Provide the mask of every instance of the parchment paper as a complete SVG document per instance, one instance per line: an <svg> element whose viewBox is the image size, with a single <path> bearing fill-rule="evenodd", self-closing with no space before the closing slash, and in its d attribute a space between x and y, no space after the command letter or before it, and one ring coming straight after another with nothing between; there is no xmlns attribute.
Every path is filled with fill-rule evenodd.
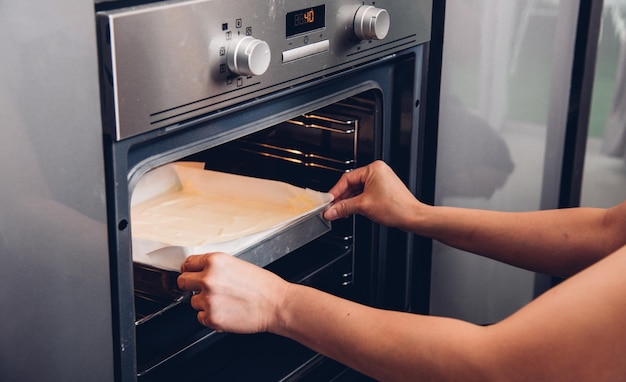
<svg viewBox="0 0 626 382"><path fill-rule="evenodd" d="M299 219L321 211L332 202L332 195L298 187L282 182L204 170L203 164L179 162L158 168L144 175L135 188L131 203L131 223L133 260L162 269L179 271L182 263L188 255L218 251L236 254L281 230Z"/></svg>

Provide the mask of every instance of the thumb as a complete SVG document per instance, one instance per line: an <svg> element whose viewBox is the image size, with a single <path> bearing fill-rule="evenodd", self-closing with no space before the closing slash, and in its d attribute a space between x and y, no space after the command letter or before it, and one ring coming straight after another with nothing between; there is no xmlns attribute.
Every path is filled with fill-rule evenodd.
<svg viewBox="0 0 626 382"><path fill-rule="evenodd" d="M349 216L355 212L354 208L354 204L352 199L341 200L336 202L327 209L324 213L324 218L330 221L336 220L340 218L345 218Z"/></svg>

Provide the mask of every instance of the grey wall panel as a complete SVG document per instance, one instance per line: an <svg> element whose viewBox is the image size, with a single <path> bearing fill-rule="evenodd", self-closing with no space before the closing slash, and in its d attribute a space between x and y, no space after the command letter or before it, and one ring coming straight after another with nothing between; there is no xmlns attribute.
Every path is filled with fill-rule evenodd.
<svg viewBox="0 0 626 382"><path fill-rule="evenodd" d="M108 247L107 241L103 159L93 2L84 0L39 0L35 1L0 1L0 178L0 250L2 262L0 269L0 303L2 307L2 334L0 338L0 380L7 381L102 381L113 380L113 355Z"/></svg>

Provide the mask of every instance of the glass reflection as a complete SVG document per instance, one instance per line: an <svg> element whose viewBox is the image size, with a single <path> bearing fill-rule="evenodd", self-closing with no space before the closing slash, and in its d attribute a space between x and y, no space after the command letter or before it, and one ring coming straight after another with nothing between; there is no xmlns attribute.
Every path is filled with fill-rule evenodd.
<svg viewBox="0 0 626 382"><path fill-rule="evenodd" d="M626 199L626 0L605 0L602 19L602 27L598 44L598 53L595 76L593 97L588 136L582 192L581 205L597 207L610 207Z"/></svg>

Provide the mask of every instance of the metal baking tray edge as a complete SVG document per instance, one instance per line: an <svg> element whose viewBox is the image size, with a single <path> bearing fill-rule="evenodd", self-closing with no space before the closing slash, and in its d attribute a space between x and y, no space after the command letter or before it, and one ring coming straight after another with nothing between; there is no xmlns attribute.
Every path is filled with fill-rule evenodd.
<svg viewBox="0 0 626 382"><path fill-rule="evenodd" d="M331 228L331 223L323 218L318 208L316 211L297 220L275 234L236 254L234 256L259 266L263 267L277 260L285 255L328 232Z"/></svg>
<svg viewBox="0 0 626 382"><path fill-rule="evenodd" d="M287 254L312 241L331 230L331 223L323 218L322 212L325 207L319 208L291 223L272 235L245 249L232 255L259 266L263 267L279 259ZM139 294L165 301L173 301L169 305L137 321L136 325L142 324L164 313L168 310L188 299L189 293L182 291L178 289L176 279L180 273L173 271L160 269L152 266L134 262L135 289Z"/></svg>

